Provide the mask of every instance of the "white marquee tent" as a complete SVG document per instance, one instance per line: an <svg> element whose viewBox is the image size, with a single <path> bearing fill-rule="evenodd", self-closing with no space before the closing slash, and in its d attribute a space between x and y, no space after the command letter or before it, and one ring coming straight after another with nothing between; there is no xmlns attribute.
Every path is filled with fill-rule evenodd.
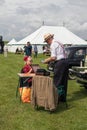
<svg viewBox="0 0 87 130"><path fill-rule="evenodd" d="M13 45L17 47L18 46L23 48L29 40L31 42L32 46L35 44L37 44L39 52L39 53L42 52L42 46L45 44L47 43L44 43L44 37L43 39L44 34L49 33L50 33L54 34L54 38L60 42L64 44L65 44L69 45L67 44L78 45L83 45L87 44L87 42L84 40L80 38L64 27L56 26L43 26L41 27L33 33L23 39L18 42L17 42L14 44Z"/></svg>

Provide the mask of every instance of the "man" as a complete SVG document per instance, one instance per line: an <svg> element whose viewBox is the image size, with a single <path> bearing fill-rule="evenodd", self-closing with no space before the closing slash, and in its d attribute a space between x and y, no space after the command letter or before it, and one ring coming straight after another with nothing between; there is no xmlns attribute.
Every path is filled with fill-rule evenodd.
<svg viewBox="0 0 87 130"><path fill-rule="evenodd" d="M67 96L67 87L68 73L68 64L65 58L66 58L65 54L64 47L60 42L54 40L54 35L49 33L45 35L44 36L44 42L47 42L50 46L51 56L43 61L43 63L47 63L51 61L55 61L54 71L54 75L53 80L54 84L57 88L61 85L65 86L64 87L65 93ZM59 99L62 101L66 101L66 95L64 98L63 96Z"/></svg>
<svg viewBox="0 0 87 130"><path fill-rule="evenodd" d="M28 56L32 56L32 47L30 43L31 42L27 42L27 44L24 48L25 55Z"/></svg>
<svg viewBox="0 0 87 130"><path fill-rule="evenodd" d="M36 43L34 46L34 58L37 58L38 50Z"/></svg>

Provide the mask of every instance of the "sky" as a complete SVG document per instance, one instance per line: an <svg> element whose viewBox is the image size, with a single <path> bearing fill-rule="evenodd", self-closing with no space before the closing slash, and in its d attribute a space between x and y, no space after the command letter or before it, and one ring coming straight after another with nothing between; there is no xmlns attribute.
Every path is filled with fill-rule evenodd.
<svg viewBox="0 0 87 130"><path fill-rule="evenodd" d="M87 9L87 0L47 0L0 0L0 35L4 36L3 37L3 40L7 40L9 41L13 39L14 38L18 41L29 35L35 31L40 27L42 26L44 20L44 25L51 26L64 26L78 36L84 39L85 41L87 38L87 13L86 15Z"/></svg>

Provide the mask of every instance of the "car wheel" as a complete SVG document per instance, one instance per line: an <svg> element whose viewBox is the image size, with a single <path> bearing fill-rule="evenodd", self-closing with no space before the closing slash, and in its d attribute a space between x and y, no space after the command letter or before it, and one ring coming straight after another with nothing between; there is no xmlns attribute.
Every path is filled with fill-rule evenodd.
<svg viewBox="0 0 87 130"><path fill-rule="evenodd" d="M69 79L74 80L76 79L76 76L74 72L73 71L69 71Z"/></svg>

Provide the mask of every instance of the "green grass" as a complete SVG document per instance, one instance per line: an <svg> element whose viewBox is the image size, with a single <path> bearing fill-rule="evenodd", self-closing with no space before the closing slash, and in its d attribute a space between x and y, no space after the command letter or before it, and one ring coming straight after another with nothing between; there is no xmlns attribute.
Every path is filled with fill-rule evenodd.
<svg viewBox="0 0 87 130"><path fill-rule="evenodd" d="M76 83L76 81L70 81L69 79L68 86L68 94L67 98L68 104L68 110L65 105L66 104L60 103L56 112L52 114L49 114L49 112L44 110L40 110L38 111L34 110L32 106L30 104L26 104L20 103L19 98L16 98L15 93L16 95L16 87L18 82L18 78L17 73L19 72L23 65L24 64L23 59L23 55L8 54L8 56L7 58L0 54L0 130L86 130L87 128L87 90L83 88L80 87L79 84ZM37 59L33 59L34 63L39 63L41 67L46 67L46 65L41 64L40 61L46 57L42 55L39 55Z"/></svg>

